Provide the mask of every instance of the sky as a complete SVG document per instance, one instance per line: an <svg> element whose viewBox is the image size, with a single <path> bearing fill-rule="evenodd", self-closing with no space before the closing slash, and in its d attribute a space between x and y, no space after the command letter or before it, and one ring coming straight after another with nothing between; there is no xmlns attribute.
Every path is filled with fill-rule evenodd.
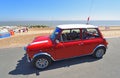
<svg viewBox="0 0 120 78"><path fill-rule="evenodd" d="M45 20L87 20L87 19L90 15L90 20L120 20L120 0L0 0L0 21L22 21L26 20L28 21Z"/></svg>

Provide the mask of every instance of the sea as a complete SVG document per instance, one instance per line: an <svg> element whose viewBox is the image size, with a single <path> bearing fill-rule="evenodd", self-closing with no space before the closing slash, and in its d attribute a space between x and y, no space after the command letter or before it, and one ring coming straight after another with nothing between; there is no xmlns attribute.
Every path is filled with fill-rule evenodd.
<svg viewBox="0 0 120 78"><path fill-rule="evenodd" d="M47 26L54 27L61 24L85 24L88 22L86 21L82 21L76 20L78 21L0 21L0 26L25 26L38 25L46 25ZM106 21L108 20L102 21L95 20L93 21L89 21L89 25L90 24L98 26L120 26L120 21L117 21L113 20L115 21L110 20Z"/></svg>

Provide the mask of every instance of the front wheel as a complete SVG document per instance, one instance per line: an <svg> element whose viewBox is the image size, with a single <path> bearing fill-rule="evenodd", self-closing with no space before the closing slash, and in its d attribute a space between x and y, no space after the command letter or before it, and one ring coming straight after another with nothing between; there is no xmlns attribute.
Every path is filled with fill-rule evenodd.
<svg viewBox="0 0 120 78"><path fill-rule="evenodd" d="M51 59L49 57L41 56L39 57L38 57L33 61L33 65L38 69L41 69L42 70L48 67L51 63Z"/></svg>
<svg viewBox="0 0 120 78"><path fill-rule="evenodd" d="M93 54L94 57L98 58L102 58L105 53L106 49L104 48L98 48L98 50L97 48Z"/></svg>

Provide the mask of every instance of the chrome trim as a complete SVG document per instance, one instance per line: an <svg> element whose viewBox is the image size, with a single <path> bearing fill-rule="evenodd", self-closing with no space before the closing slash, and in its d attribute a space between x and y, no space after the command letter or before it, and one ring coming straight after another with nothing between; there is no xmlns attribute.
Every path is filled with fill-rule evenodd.
<svg viewBox="0 0 120 78"><path fill-rule="evenodd" d="M33 58L33 59L38 56L43 55L45 55L49 57L54 61L55 61L53 57L49 54L45 52L41 52L39 53L34 55Z"/></svg>
<svg viewBox="0 0 120 78"><path fill-rule="evenodd" d="M97 48L102 47L107 48L102 44L99 45L93 50L92 55L94 53Z"/></svg>
<svg viewBox="0 0 120 78"><path fill-rule="evenodd" d="M28 55L27 52L27 46L28 45L24 46L24 49L26 53L26 57L28 62L31 62L31 60Z"/></svg>
<svg viewBox="0 0 120 78"><path fill-rule="evenodd" d="M29 44L27 45L26 45L23 47L26 52L27 50L27 48Z"/></svg>
<svg viewBox="0 0 120 78"><path fill-rule="evenodd" d="M31 61L28 56L28 53L27 56L27 61L30 62L31 62Z"/></svg>
<svg viewBox="0 0 120 78"><path fill-rule="evenodd" d="M26 45L24 48L25 52L26 50Z"/></svg>

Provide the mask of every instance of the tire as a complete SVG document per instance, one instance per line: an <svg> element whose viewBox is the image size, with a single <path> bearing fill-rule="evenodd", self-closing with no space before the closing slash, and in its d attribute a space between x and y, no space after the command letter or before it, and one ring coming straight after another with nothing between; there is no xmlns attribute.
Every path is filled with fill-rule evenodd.
<svg viewBox="0 0 120 78"><path fill-rule="evenodd" d="M106 49L102 47L101 47L97 49L96 49L94 53L93 54L94 57L100 59L98 58L102 58L105 53Z"/></svg>
<svg viewBox="0 0 120 78"><path fill-rule="evenodd" d="M39 56L34 59L33 64L36 68L41 70L45 69L50 65L52 60L47 56Z"/></svg>

